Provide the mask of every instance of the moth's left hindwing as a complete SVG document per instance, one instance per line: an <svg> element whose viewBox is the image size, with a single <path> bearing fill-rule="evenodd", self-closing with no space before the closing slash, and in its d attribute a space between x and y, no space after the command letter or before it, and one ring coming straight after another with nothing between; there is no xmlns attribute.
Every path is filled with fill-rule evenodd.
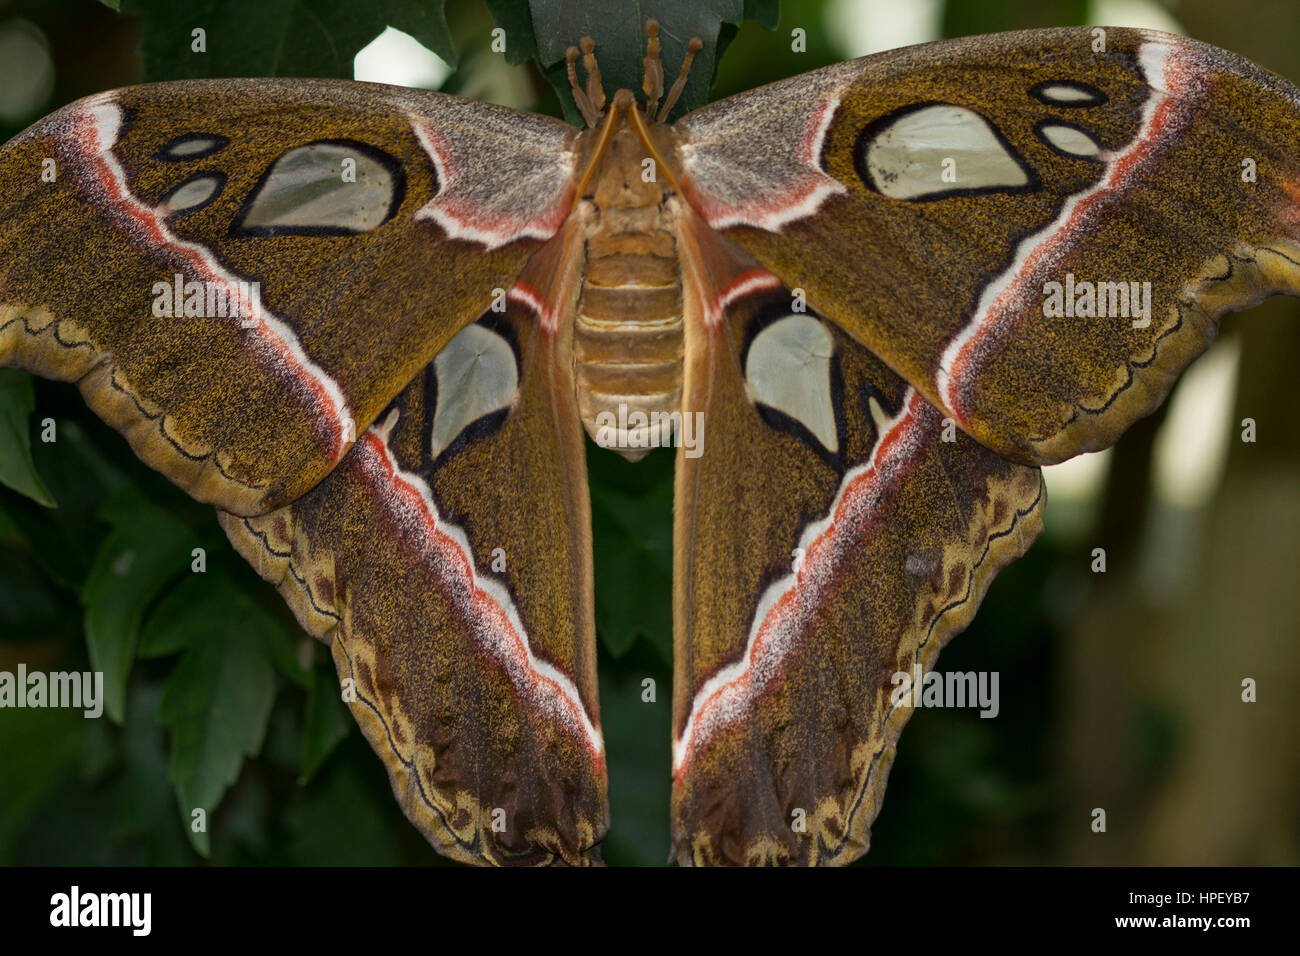
<svg viewBox="0 0 1300 956"><path fill-rule="evenodd" d="M241 553L279 588L307 630L329 643L353 714L388 769L395 795L407 816L443 854L468 862L585 864L598 860L597 846L607 827L604 756L596 691L589 508L583 444L570 370L556 359L557 342L524 307L513 304L503 317L491 312L461 332L365 432L343 463L316 488L290 506L257 518L222 515L223 525Z"/></svg>
<svg viewBox="0 0 1300 956"><path fill-rule="evenodd" d="M702 444L678 451L675 508L675 609L672 827L676 857L682 864L848 862L865 852L900 732L912 710L892 700L900 675L932 669L941 647L970 621L997 571L1026 550L1040 531L1044 498L1039 471L1004 460L951 425L924 397L832 323L808 310L773 275L754 267L717 268L727 251L696 228L699 244L683 243L694 275L723 279L714 290L702 289L701 335L688 336L683 408Z"/></svg>
<svg viewBox="0 0 1300 956"><path fill-rule="evenodd" d="M322 479L388 403L458 330L488 308L568 214L574 130L559 122L439 94L339 81L221 80L140 86L80 100L33 126L0 151L0 362L78 384L92 409L125 434L139 456L198 498L242 515L288 503Z"/></svg>

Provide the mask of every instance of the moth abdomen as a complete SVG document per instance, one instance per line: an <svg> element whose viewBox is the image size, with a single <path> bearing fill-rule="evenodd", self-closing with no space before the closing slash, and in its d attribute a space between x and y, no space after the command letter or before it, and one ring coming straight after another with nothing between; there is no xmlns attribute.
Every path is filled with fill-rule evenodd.
<svg viewBox="0 0 1300 956"><path fill-rule="evenodd" d="M604 217L604 226L588 239L586 267L576 310L573 346L578 405L584 426L594 440L635 461L650 448L669 443L672 432L655 423L666 423L673 412L680 412L683 350L682 286L673 233L661 228L623 230L629 223L622 216Z"/></svg>

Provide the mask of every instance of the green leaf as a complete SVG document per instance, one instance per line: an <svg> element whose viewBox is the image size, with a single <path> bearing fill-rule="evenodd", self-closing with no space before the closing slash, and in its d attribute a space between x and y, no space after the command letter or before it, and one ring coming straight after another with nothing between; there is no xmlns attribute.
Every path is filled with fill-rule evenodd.
<svg viewBox="0 0 1300 956"><path fill-rule="evenodd" d="M671 660L672 648L672 451L660 450L633 464L604 449L591 448L588 452L595 560L595 608L597 631L603 645L616 657L625 654L640 634L648 638L667 662ZM631 480L633 469L639 482Z"/></svg>
<svg viewBox="0 0 1300 956"><path fill-rule="evenodd" d="M202 631L208 619L219 618L230 613L230 608L239 602L254 599L245 597L241 583L224 573L211 571L201 574L191 574L166 592L149 614L141 629L136 658L156 658L175 654L190 646L196 629ZM287 678L305 689L312 686L311 657L304 663L301 653L302 645L311 641L297 626L287 626L273 613L262 610L269 623L265 630L267 653L279 671Z"/></svg>
<svg viewBox="0 0 1300 956"><path fill-rule="evenodd" d="M755 22L766 29L774 30L778 24L780 16L780 0L744 0L744 18Z"/></svg>
<svg viewBox="0 0 1300 956"><path fill-rule="evenodd" d="M118 839L131 848L132 857L140 856L139 862L155 865L191 864L195 859L188 840L182 836L181 828L162 824L174 810L168 779L169 762L166 733L160 722L161 703L165 689L160 681L146 680L134 683L128 704L127 717L121 732L124 765L120 786L123 792L120 801L121 809L112 816ZM190 823L186 819L183 829L188 832Z"/></svg>
<svg viewBox="0 0 1300 956"><path fill-rule="evenodd" d="M55 507L55 501L36 469L32 457L29 427L29 418L36 405L31 375L18 369L0 369L0 482L47 507Z"/></svg>
<svg viewBox="0 0 1300 956"><path fill-rule="evenodd" d="M611 818L618 821L602 843L602 858L611 865L662 866L666 847L671 843L667 816L663 811L670 801L671 777L662 770L671 764L671 664L645 641L638 641L625 656L615 662L603 657L599 662L599 675L602 727L606 742ZM654 701L647 700L651 686L654 690Z"/></svg>
<svg viewBox="0 0 1300 956"><path fill-rule="evenodd" d="M105 709L111 719L120 724L124 711L125 691L145 611L170 581L189 569L190 550L194 536L190 528L143 498L137 490L125 486L111 496L100 515L113 527L97 554L82 591L82 600L85 607L85 631L92 669L104 672Z"/></svg>
<svg viewBox="0 0 1300 956"><path fill-rule="evenodd" d="M278 672L297 686L307 690L312 688L316 640L305 633L280 602L273 612L264 606L265 612L276 622L273 631L268 631L268 652ZM283 601L279 595L272 593L267 598L272 604ZM256 581L255 586L265 588L261 581Z"/></svg>
<svg viewBox="0 0 1300 956"><path fill-rule="evenodd" d="M769 30L774 30L779 22L780 12L780 0L744 0L743 20L752 21ZM740 24L728 22L721 24L717 46L716 57L720 62L739 32ZM715 64L714 80L716 83L718 70ZM748 84L746 88L752 88L762 84Z"/></svg>
<svg viewBox="0 0 1300 956"><path fill-rule="evenodd" d="M172 728L172 775L187 831L197 851L208 855L208 834L191 829L193 809L202 808L209 824L222 795L238 776L244 757L260 753L274 696L274 672L278 655L290 656L289 676L309 685L313 673L296 660L295 635L288 632L284 623L245 591L237 581L221 571L189 575L160 599L142 627L138 657L157 657L184 651L184 657L168 679L160 709L160 722Z"/></svg>
<svg viewBox="0 0 1300 956"><path fill-rule="evenodd" d="M304 726L301 766L299 782L305 785L348 733L351 723L347 710L344 706L334 668L330 666L314 668L312 686L308 698Z"/></svg>
<svg viewBox="0 0 1300 956"><path fill-rule="evenodd" d="M193 847L206 857L210 849L209 829L221 798L238 777L245 758L257 756L261 749L274 697L274 669L267 648L278 623L251 600L239 594L217 616L196 612L187 624L188 648L166 683L159 709L159 722L171 730L171 779L175 788L183 822ZM207 828L194 831L194 810L202 809Z"/></svg>
<svg viewBox="0 0 1300 956"><path fill-rule="evenodd" d="M172 587L157 601L141 628L135 656L142 659L164 657L178 653L190 646L194 638L194 628L205 626L205 618L227 614L229 608L223 603L230 597L224 588L211 586L209 578L199 574L191 574Z"/></svg>
<svg viewBox="0 0 1300 956"><path fill-rule="evenodd" d="M495 24L505 31L505 57L507 62L513 65L518 65L529 59L537 59L538 51L530 7L528 0L486 0L486 4Z"/></svg>
<svg viewBox="0 0 1300 956"><path fill-rule="evenodd" d="M582 119L572 100L564 52L586 35L596 42L595 52L607 98L623 87L632 90L640 99L646 48L645 20L659 19L666 88L676 79L690 39L698 36L705 45L694 61L684 91L672 115L677 116L706 103L716 67L720 39L727 25L730 34L751 11L767 27L775 24L774 0L609 0L595 4L584 0L489 0L489 8L497 25L506 30L506 58L513 64L533 55L558 94L568 120L581 125Z"/></svg>
<svg viewBox="0 0 1300 956"><path fill-rule="evenodd" d="M59 503L54 510L40 507L26 499L12 496L6 502L6 510L31 561L38 566L58 585L77 594L83 589L99 546L107 532L99 513L114 490L128 481L104 456L94 437L86 432L79 423L57 414L57 441L37 443L33 448L33 457ZM125 442L101 424L99 434L112 434L111 441L130 452ZM67 386L51 386L51 392L57 392ZM90 417L83 406L77 413ZM132 461L142 475L144 467ZM178 494L168 483L167 490Z"/></svg>
<svg viewBox="0 0 1300 956"><path fill-rule="evenodd" d="M454 67L457 58L445 15L445 0L382 0L358 3L353 0L214 0L179 4L171 0L123 0L120 12L141 16L140 50L146 81L207 77L269 76L353 77L353 56L390 26L409 34ZM195 29L203 29L203 52L196 51Z"/></svg>

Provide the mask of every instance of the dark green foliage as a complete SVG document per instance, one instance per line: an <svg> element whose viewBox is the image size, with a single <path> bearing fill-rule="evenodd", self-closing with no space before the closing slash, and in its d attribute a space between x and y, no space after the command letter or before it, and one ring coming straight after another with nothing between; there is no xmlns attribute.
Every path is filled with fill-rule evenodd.
<svg viewBox="0 0 1300 956"><path fill-rule="evenodd" d="M243 0L201 0L180 4L166 0L121 0L120 13L141 17L140 50L146 82L206 77L273 76L351 77L353 56L389 25L410 34L453 66L457 57L444 10L445 0L371 0L362 4L348 0L266 0L252 4Z"/></svg>
<svg viewBox="0 0 1300 956"><path fill-rule="evenodd" d="M55 502L35 468L32 458L30 438L27 425L28 419L34 408L34 397L30 376L18 370L0 368L0 483L44 505L53 507Z"/></svg>

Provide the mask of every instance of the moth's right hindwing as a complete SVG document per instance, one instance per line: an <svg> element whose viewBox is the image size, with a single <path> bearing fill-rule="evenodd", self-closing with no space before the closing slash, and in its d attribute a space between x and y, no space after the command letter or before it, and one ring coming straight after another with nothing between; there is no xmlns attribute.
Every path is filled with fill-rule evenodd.
<svg viewBox="0 0 1300 956"><path fill-rule="evenodd" d="M1041 529L1043 492L1039 470L1012 463L974 441L843 330L803 305L771 274L739 262L729 273L713 268L723 285L702 288L700 334L687 336L684 414L701 416L703 447L678 451L675 508L675 608L672 825L676 859L683 864L845 863L866 852L899 736L912 709L893 700L898 675L931 670L943 645L968 624L997 571L1026 551ZM712 241L715 265L725 256L723 241L706 235L685 244L696 289Z"/></svg>

